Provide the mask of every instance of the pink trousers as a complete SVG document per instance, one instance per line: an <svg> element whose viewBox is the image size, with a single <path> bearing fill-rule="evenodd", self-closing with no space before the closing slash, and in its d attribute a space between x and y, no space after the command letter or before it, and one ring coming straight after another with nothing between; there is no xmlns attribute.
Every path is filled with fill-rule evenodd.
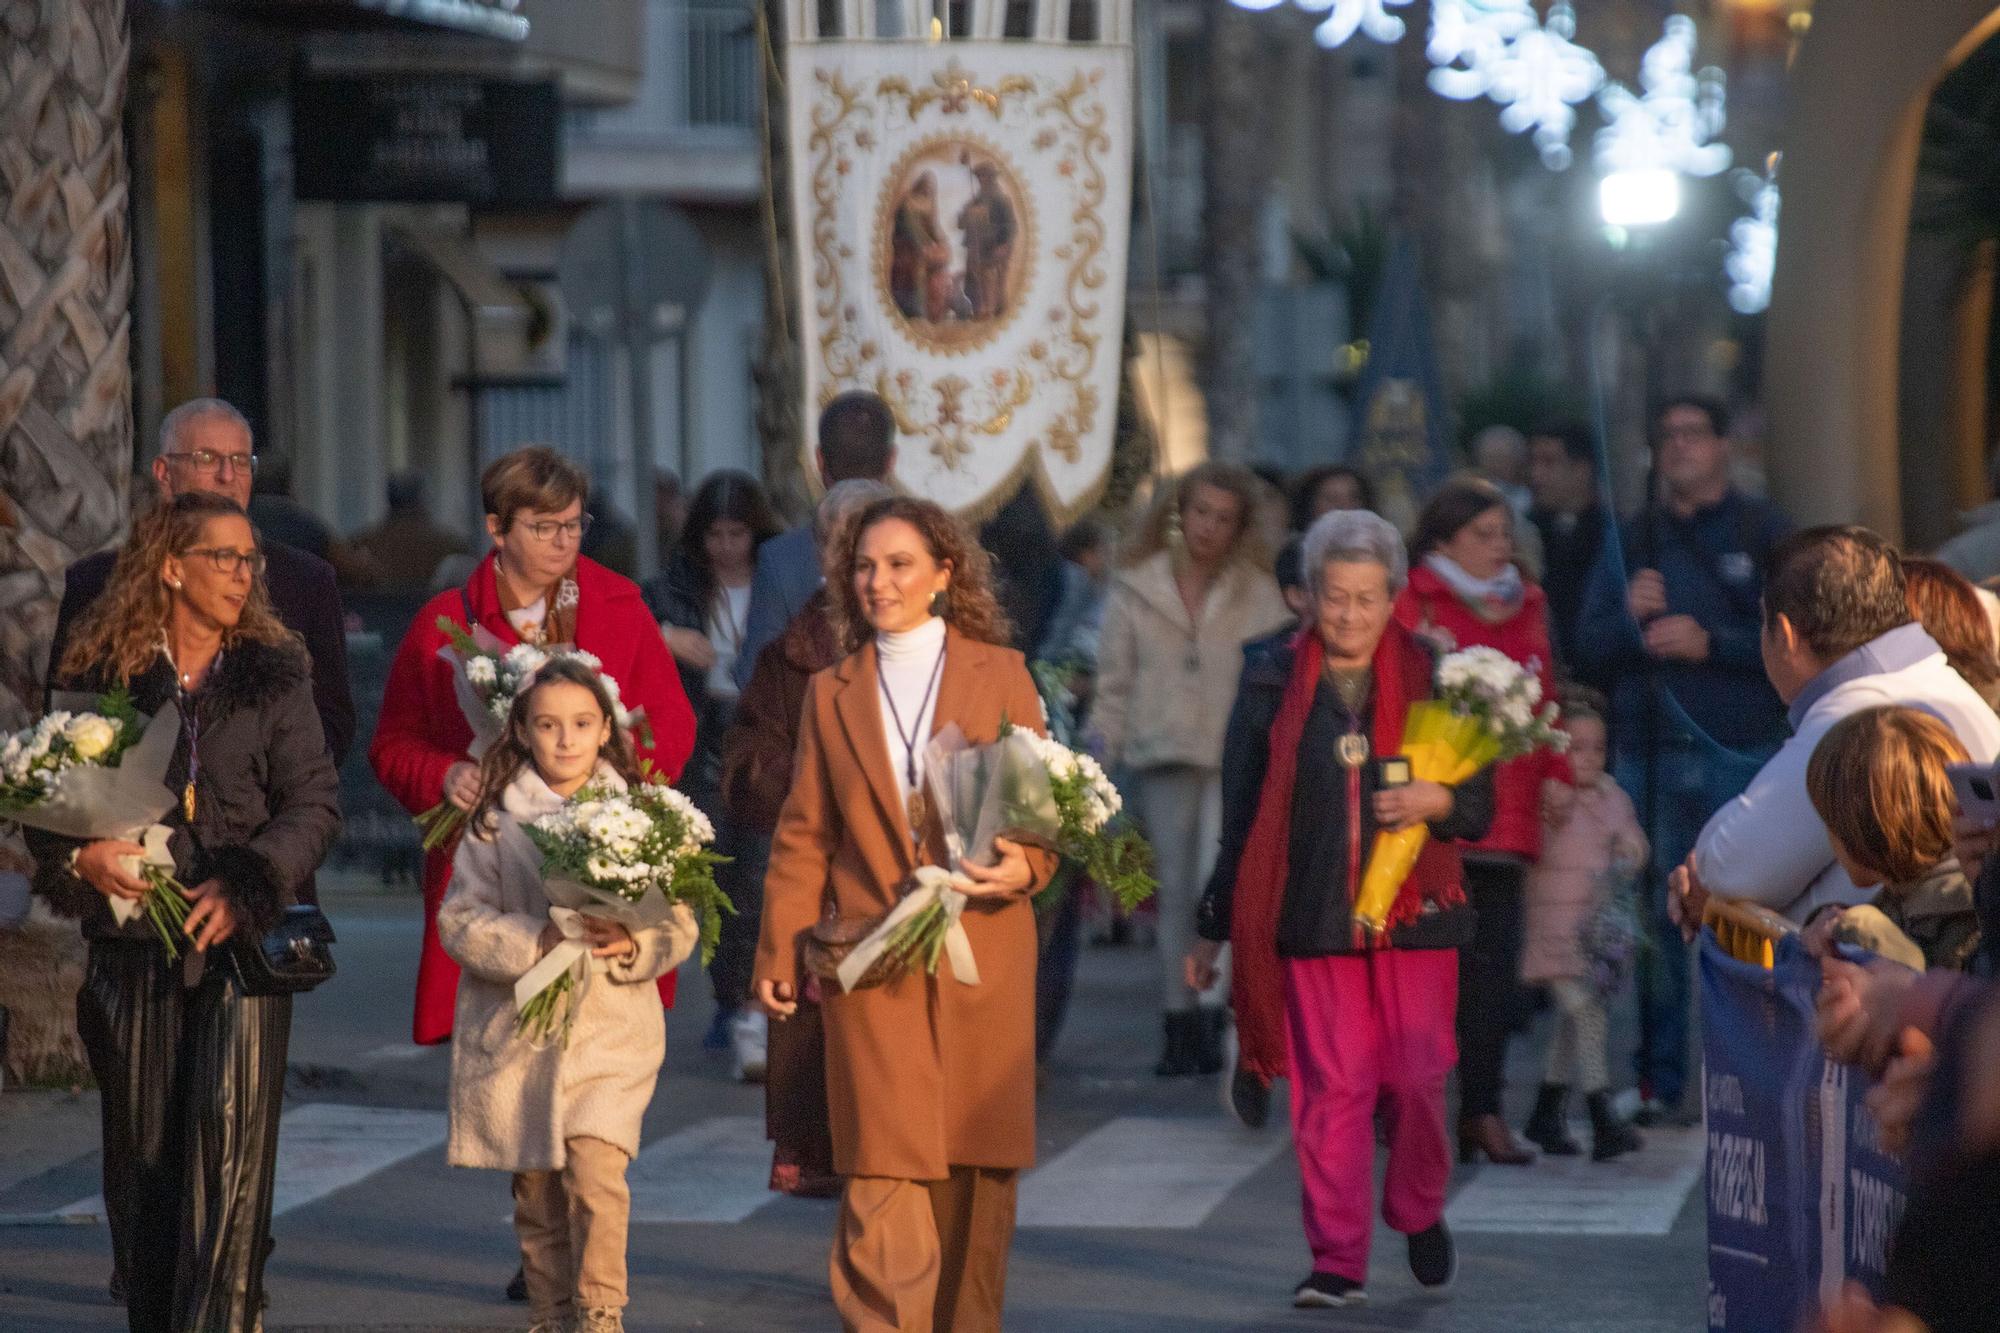
<svg viewBox="0 0 2000 1333"><path fill-rule="evenodd" d="M1382 950L1361 954L1284 960L1288 1050L1292 1083L1291 1110L1296 1151L1302 1175L1304 1228L1317 1270L1365 1282L1370 1248L1374 1149L1373 1114L1380 1099L1389 1148L1382 1215L1390 1227L1406 1234L1421 1233L1441 1217L1451 1168L1445 1118L1445 1081L1457 1058L1454 1027L1457 992L1457 956L1454 950Z"/></svg>

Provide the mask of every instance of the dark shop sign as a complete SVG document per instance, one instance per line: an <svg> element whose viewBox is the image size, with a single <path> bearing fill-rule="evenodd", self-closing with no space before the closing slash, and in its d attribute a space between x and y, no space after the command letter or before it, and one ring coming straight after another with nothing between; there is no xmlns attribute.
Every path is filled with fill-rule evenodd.
<svg viewBox="0 0 2000 1333"><path fill-rule="evenodd" d="M296 193L300 199L353 202L459 202L480 205L525 205L549 202L557 194L560 133L559 100L555 83L494 80L452 75L414 74L303 79L294 89L293 135Z"/></svg>

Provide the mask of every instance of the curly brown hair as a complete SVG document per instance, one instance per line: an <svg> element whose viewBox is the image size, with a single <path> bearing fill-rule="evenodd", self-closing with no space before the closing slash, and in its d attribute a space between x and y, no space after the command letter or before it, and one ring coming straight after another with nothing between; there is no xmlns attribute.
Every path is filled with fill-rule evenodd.
<svg viewBox="0 0 2000 1333"><path fill-rule="evenodd" d="M873 502L839 529L825 557L829 617L843 652L852 654L866 644L874 632L856 593L852 574L862 537L871 528L889 519L906 522L920 534L931 557L951 570L942 618L968 638L1002 646L1012 644L1012 628L994 593L990 557L956 518L934 502L909 496L894 496Z"/></svg>
<svg viewBox="0 0 2000 1333"><path fill-rule="evenodd" d="M165 560L185 553L198 544L208 521L229 516L249 520L245 511L226 496L191 491L155 507L135 523L126 545L121 549L103 593L89 607L74 630L56 675L73 680L91 675L99 666L108 666L110 683L124 684L147 671L159 656L163 631L172 603L162 572ZM245 641L304 649L302 640L276 618L262 574L251 579L250 591L237 624L224 634L224 647Z"/></svg>
<svg viewBox="0 0 2000 1333"><path fill-rule="evenodd" d="M499 810L504 792L521 771L534 763L528 730L533 698L540 689L552 683L573 683L591 692L603 716L612 723L610 737L600 751L599 762L610 764L629 784L640 780L641 774L627 730L617 724L613 705L598 673L574 657L557 657L540 668L528 686L515 697L502 734L482 758L479 769L480 797L472 812L469 827L484 830L490 817Z"/></svg>

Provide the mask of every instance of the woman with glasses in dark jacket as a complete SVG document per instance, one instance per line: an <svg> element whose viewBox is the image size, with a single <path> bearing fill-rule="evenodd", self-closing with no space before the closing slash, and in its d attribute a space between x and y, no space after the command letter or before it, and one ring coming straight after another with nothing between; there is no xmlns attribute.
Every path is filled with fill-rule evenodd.
<svg viewBox="0 0 2000 1333"><path fill-rule="evenodd" d="M261 1304L292 999L246 995L222 947L265 933L326 855L339 829L336 776L315 709L309 663L300 640L274 617L261 577L262 559L246 514L230 499L193 492L167 502L136 525L103 593L74 631L53 676L53 688L100 694L123 686L144 715L176 704L183 723L166 781L179 798L165 815L176 874L190 903L183 958L173 961L142 913L121 927L110 903L143 897L147 886L120 862L142 849L116 839L85 842L31 832L39 889L61 913L80 919L90 943L88 970L78 1001L79 1028L102 1093L105 1200L127 1285L128 1324L135 1333L234 1333L254 1326Z"/></svg>

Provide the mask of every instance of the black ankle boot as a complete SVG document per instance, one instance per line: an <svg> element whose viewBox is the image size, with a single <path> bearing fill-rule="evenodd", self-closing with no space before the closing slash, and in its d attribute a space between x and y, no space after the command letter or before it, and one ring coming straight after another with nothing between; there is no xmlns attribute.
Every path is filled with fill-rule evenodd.
<svg viewBox="0 0 2000 1333"><path fill-rule="evenodd" d="M1549 1156L1574 1156L1580 1153L1580 1147L1568 1133L1565 1110L1567 1086L1545 1083L1540 1088L1533 1112L1523 1131L1524 1136Z"/></svg>
<svg viewBox="0 0 2000 1333"><path fill-rule="evenodd" d="M1197 1052L1199 1016L1195 1011L1167 1012L1163 1017L1164 1035L1164 1052L1154 1071L1158 1077L1180 1077L1194 1075L1198 1070Z"/></svg>
<svg viewBox="0 0 2000 1333"><path fill-rule="evenodd" d="M1218 1074L1225 1066L1224 1041L1227 1025L1227 1011L1219 1006L1197 1008L1195 1060L1198 1073L1204 1075Z"/></svg>
<svg viewBox="0 0 2000 1333"><path fill-rule="evenodd" d="M1636 1151L1643 1146L1643 1141L1634 1129L1616 1116L1610 1106L1608 1094L1602 1091L1589 1094L1587 1101L1593 1132L1592 1159L1599 1162L1607 1161L1629 1152Z"/></svg>

